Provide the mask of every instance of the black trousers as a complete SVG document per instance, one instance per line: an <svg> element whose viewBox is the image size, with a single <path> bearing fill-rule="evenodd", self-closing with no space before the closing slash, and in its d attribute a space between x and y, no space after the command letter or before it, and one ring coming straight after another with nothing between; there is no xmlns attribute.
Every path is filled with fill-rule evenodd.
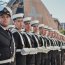
<svg viewBox="0 0 65 65"><path fill-rule="evenodd" d="M63 65L65 60L65 49L61 49L61 65Z"/></svg>
<svg viewBox="0 0 65 65"><path fill-rule="evenodd" d="M48 65L48 53L42 53L41 56L41 65Z"/></svg>
<svg viewBox="0 0 65 65"><path fill-rule="evenodd" d="M1 65L15 65L13 61L12 63L10 63L0 64Z"/></svg>
<svg viewBox="0 0 65 65"><path fill-rule="evenodd" d="M19 54L21 53L17 53L16 56L16 65L26 65L26 56L24 55Z"/></svg>
<svg viewBox="0 0 65 65"><path fill-rule="evenodd" d="M36 55L35 53L35 65L41 65L41 53L37 53Z"/></svg>
<svg viewBox="0 0 65 65"><path fill-rule="evenodd" d="M61 65L61 52L57 50L56 61L56 65Z"/></svg>
<svg viewBox="0 0 65 65"><path fill-rule="evenodd" d="M32 55L26 55L26 65L35 65L35 54L30 54Z"/></svg>
<svg viewBox="0 0 65 65"><path fill-rule="evenodd" d="M51 65L57 65L58 64L58 60L59 60L57 56L58 56L58 51L57 50L53 50L51 54ZM58 60L57 59L58 59Z"/></svg>
<svg viewBox="0 0 65 65"><path fill-rule="evenodd" d="M52 51L51 49L48 53L48 65L51 65L52 63L51 59L52 60L53 49Z"/></svg>
<svg viewBox="0 0 65 65"><path fill-rule="evenodd" d="M51 65L61 65L61 58L60 53L61 55L60 51L56 50L52 50L51 53Z"/></svg>

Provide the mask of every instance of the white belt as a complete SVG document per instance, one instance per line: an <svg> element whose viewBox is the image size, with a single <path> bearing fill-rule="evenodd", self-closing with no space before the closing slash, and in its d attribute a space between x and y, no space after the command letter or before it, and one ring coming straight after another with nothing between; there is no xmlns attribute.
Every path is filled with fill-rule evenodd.
<svg viewBox="0 0 65 65"><path fill-rule="evenodd" d="M60 50L60 47L56 46L55 47L56 50Z"/></svg>
<svg viewBox="0 0 65 65"><path fill-rule="evenodd" d="M21 49L16 49L16 52L21 52Z"/></svg>
<svg viewBox="0 0 65 65"><path fill-rule="evenodd" d="M65 46L62 46L61 49L65 49Z"/></svg>
<svg viewBox="0 0 65 65"><path fill-rule="evenodd" d="M43 48L41 47L39 47L37 48L38 52L43 52Z"/></svg>
<svg viewBox="0 0 65 65"><path fill-rule="evenodd" d="M37 48L30 48L30 54L37 54Z"/></svg>
<svg viewBox="0 0 65 65"><path fill-rule="evenodd" d="M21 54L24 55L28 55L30 52L30 48L24 48L21 50Z"/></svg>
<svg viewBox="0 0 65 65"><path fill-rule="evenodd" d="M12 57L12 58L0 61L0 64L9 63L14 62L14 57Z"/></svg>
<svg viewBox="0 0 65 65"><path fill-rule="evenodd" d="M28 48L25 48L21 49L17 49L16 52L18 53L19 52L23 55L28 55L30 53L30 49Z"/></svg>

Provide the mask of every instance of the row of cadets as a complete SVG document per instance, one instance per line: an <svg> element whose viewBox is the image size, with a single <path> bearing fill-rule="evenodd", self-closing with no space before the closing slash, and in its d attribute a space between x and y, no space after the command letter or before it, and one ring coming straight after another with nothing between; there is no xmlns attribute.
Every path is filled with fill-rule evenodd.
<svg viewBox="0 0 65 65"><path fill-rule="evenodd" d="M53 54L57 53L55 49L54 51L54 47L52 46L54 46L54 42L52 38L52 28L48 27L47 30L47 36L46 34L47 37L46 38L50 41L48 43L49 47L46 47L49 49L48 56L48 61L49 65L52 64L50 65L55 65L55 61L56 57L55 59L56 55Z"/></svg>
<svg viewBox="0 0 65 65"><path fill-rule="evenodd" d="M24 38L21 32L22 32L23 23L23 19L24 15L23 13L17 13L19 14L15 14L12 16L13 22L13 23L15 26L11 31L13 34L16 46L16 65L26 65L26 54L24 52L23 48L25 48L25 45Z"/></svg>
<svg viewBox="0 0 65 65"><path fill-rule="evenodd" d="M32 37L33 36L32 33L30 32L31 26L30 22L31 22L31 17L27 17L23 19L23 14L20 13L19 14L15 14L15 15L14 14L12 18L13 18L14 24L15 25L15 28L11 30L13 34L15 40L15 43L16 43L16 64L19 64L19 65L21 64L24 65L27 64L27 65L31 65L31 64L34 65L35 64L35 55L37 52L36 50L38 49L34 48L36 45L35 45L36 43L34 44L35 41L33 40L33 37ZM24 28L25 28L25 31L24 32L22 32L21 28L22 30L23 22L24 22ZM22 42L21 35L23 39L23 42ZM24 48L24 46L26 47ZM25 61L23 62L23 60ZM23 43L25 43L23 44ZM39 43L37 45L38 45ZM19 60L19 59L21 59ZM39 62L40 63L40 61ZM35 36L36 37L36 36ZM37 42L37 41L36 41ZM35 45L35 46L34 45ZM37 59L37 58L36 59ZM38 64L38 63L37 64Z"/></svg>
<svg viewBox="0 0 65 65"><path fill-rule="evenodd" d="M63 38L65 37L63 34L59 33L60 38L59 41L61 41L61 65L64 65L64 60L65 56L64 52L65 54L65 42Z"/></svg>
<svg viewBox="0 0 65 65"><path fill-rule="evenodd" d="M62 65L61 56L61 54L62 50L61 51L62 42L60 38L60 32L58 31L56 31L57 36L56 37L57 41L57 45L58 49L57 55L56 59L57 57L57 65L60 64L58 65Z"/></svg>
<svg viewBox="0 0 65 65"><path fill-rule="evenodd" d="M54 54L50 56L52 56L51 59L52 59L51 62L52 64L57 65L62 65L63 61L62 63L62 57L60 56L64 56L62 54L61 46L62 47L63 40L59 39L63 36L61 34L61 37L59 31L53 30L52 28L51 32L53 33L50 38L52 39L50 40L54 40L54 42L53 46L54 44L53 49L53 53L51 54ZM53 61L52 62L52 60L53 60Z"/></svg>
<svg viewBox="0 0 65 65"><path fill-rule="evenodd" d="M63 40L62 48L62 60L61 58L62 62L62 65L64 64L65 58L65 35L62 35L62 42Z"/></svg>
<svg viewBox="0 0 65 65"><path fill-rule="evenodd" d="M57 64L58 65L60 62L58 64L58 61L57 60L59 57L57 57L58 56L58 52L57 54L58 50L59 49L54 49L54 47L53 47L55 43L54 40L53 38L52 40L52 33L54 37L54 35L52 29L47 26L44 26L43 24L39 26L41 27L40 30L41 32L43 29L43 35L41 36L44 36L44 42L45 40L46 38L47 46L48 47L46 47L48 51L45 55L46 55L46 58L45 59L47 58L47 60L45 60L45 63L46 63L47 61L48 65L52 64L50 65L56 65ZM43 57L42 55L43 59L45 58ZM57 59L56 60L56 56L57 58ZM42 29L42 30L41 31L41 29ZM46 43L44 43L44 44L45 44Z"/></svg>
<svg viewBox="0 0 65 65"><path fill-rule="evenodd" d="M52 65L58 65L59 64L60 65L60 61L59 52L60 48L59 45L58 47L56 43L58 40L53 39L52 35L54 35L52 33L54 32L51 30L54 30L50 28L49 35L49 39L51 43L52 47L52 49L50 46L51 50L51 55L49 56L48 57L52 56L51 57L51 62L50 60L51 64ZM59 61L58 59L59 57ZM55 43L55 41L56 41L56 42ZM55 45L56 45L56 46L55 47ZM59 48L59 49L58 50L58 48ZM58 62L59 62L59 63L58 64Z"/></svg>
<svg viewBox="0 0 65 65"><path fill-rule="evenodd" d="M1 45L0 49L1 47L0 52L0 64L3 65L15 65L15 60L14 62L15 56L15 45L16 43L16 65L19 65L17 64L22 65L63 65L64 61L65 45L65 36L59 33L58 31L54 30L43 24L41 24L39 25L39 21L38 20L30 21L32 20L31 17L25 17L24 19L24 14L22 13L16 14L12 16L13 22L15 26L16 27L12 29L10 33L9 29L8 31L7 27L11 17L12 12L11 11L9 7L5 7L3 8L2 6L2 10L0 12L0 18L1 16L0 21L1 21L0 23L1 33L0 31L1 37L1 42L0 47ZM30 32L31 26L33 27L33 32ZM12 31L14 38L14 40L11 33ZM24 32L22 28L23 28L23 26L25 30ZM38 29L38 24L39 26L39 27ZM5 40L7 41L2 41ZM15 39L15 42L14 41ZM5 48L2 48L3 47Z"/></svg>
<svg viewBox="0 0 65 65"><path fill-rule="evenodd" d="M61 64L60 57L60 45L58 45L62 43L59 43L59 39L58 41L59 36L59 34L58 36L56 32L55 35L54 34L54 30L51 28L49 28L49 33L48 31L49 35L48 36L52 47L50 47L51 49L50 53L51 51L50 55L51 53L51 55L47 57L50 57L51 61L50 60L51 64L52 65L60 65ZM58 38L57 39L52 37L54 36L53 35L56 37L57 35ZM49 54L49 53L48 52L48 54Z"/></svg>
<svg viewBox="0 0 65 65"><path fill-rule="evenodd" d="M53 50L52 44L53 46L53 42L50 38L52 34L51 32L51 28L49 28L49 27L45 25L45 29L46 33L45 37L46 41L46 49L48 50L47 55L47 61L45 61L49 64L48 65L52 64L50 65L53 65L53 61L51 64L52 57L51 59L52 56Z"/></svg>
<svg viewBox="0 0 65 65"><path fill-rule="evenodd" d="M43 24L42 24L39 25L39 20L38 22L38 20L30 21L32 20L31 17L27 17L23 18L24 16L24 14L21 13L13 15L13 17L12 17L14 22L15 28L16 29L12 29L12 32L15 40L16 46L16 64L19 65L17 64L27 65L25 64L30 65L60 65L61 63L60 55L61 55L60 51L60 47L59 47L61 44L59 33L59 32L54 30L51 28L50 28L47 26ZM32 25L33 29L33 32L30 31ZM24 26L25 31L24 29L24 33L22 29ZM38 24L39 26L39 27L38 28ZM59 61L58 59L59 57ZM24 59L24 63L23 61ZM64 55L64 52L63 53Z"/></svg>

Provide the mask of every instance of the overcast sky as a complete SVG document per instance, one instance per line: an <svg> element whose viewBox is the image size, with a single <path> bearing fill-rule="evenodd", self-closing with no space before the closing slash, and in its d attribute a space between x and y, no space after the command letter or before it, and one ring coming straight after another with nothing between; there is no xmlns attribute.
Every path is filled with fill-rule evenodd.
<svg viewBox="0 0 65 65"><path fill-rule="evenodd" d="M42 1L45 5L50 13L51 15L52 13L52 16L56 18L61 22L65 22L65 0L42 0Z"/></svg>

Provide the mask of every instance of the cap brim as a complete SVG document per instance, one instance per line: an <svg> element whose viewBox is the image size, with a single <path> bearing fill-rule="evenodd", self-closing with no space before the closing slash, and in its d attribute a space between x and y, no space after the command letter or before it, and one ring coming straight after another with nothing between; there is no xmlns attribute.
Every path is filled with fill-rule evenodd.
<svg viewBox="0 0 65 65"><path fill-rule="evenodd" d="M23 23L27 23L30 24L30 21L26 21Z"/></svg>
<svg viewBox="0 0 65 65"><path fill-rule="evenodd" d="M4 14L9 15L11 18L11 16L9 12L1 12L0 15L1 16Z"/></svg>
<svg viewBox="0 0 65 65"><path fill-rule="evenodd" d="M30 25L34 27L40 25L37 23Z"/></svg>

